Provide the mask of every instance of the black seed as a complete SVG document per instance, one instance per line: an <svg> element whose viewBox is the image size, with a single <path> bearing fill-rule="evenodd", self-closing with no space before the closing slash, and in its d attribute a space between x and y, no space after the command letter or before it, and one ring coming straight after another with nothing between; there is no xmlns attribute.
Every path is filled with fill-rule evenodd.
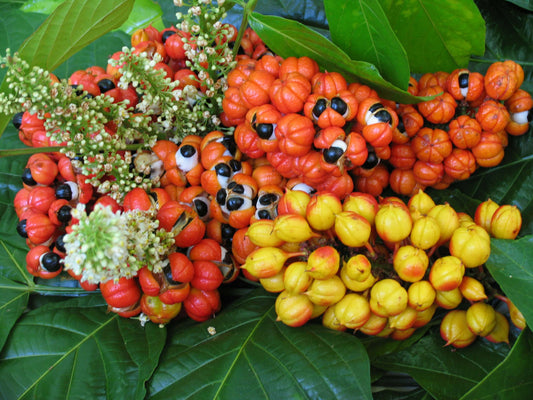
<svg viewBox="0 0 533 400"><path fill-rule="evenodd" d="M18 130L20 128L22 121L23 113L25 112L18 112L13 116L12 121L13 126Z"/></svg>
<svg viewBox="0 0 533 400"><path fill-rule="evenodd" d="M380 109L380 108L384 108L384 107L381 103L377 102L379 103L374 103L373 105L369 107L369 111L372 113L374 113Z"/></svg>
<svg viewBox="0 0 533 400"><path fill-rule="evenodd" d="M173 279L171 267L168 264L167 266L163 268L163 272L168 283L176 285L176 284L180 284L182 282L176 281Z"/></svg>
<svg viewBox="0 0 533 400"><path fill-rule="evenodd" d="M327 149L326 148L323 152L323 156L324 160L325 161L330 164L335 164L344 153L344 152L345 151L338 147L331 147Z"/></svg>
<svg viewBox="0 0 533 400"><path fill-rule="evenodd" d="M233 190L231 191L238 194L244 194L245 190L243 185L235 183L236 182L232 182L229 184L233 184L230 189L230 185L228 185L228 189L229 189Z"/></svg>
<svg viewBox="0 0 533 400"><path fill-rule="evenodd" d="M208 205L202 200L198 199L194 199L193 202L194 207L199 217L203 217L208 215L209 209Z"/></svg>
<svg viewBox="0 0 533 400"><path fill-rule="evenodd" d="M60 184L62 185L57 186L55 192L56 198L59 199L64 199L68 201L71 201L73 196L71 188L68 184Z"/></svg>
<svg viewBox="0 0 533 400"><path fill-rule="evenodd" d="M405 126L403 120L401 116L398 116L398 123L397 128L401 133L405 133Z"/></svg>
<svg viewBox="0 0 533 400"><path fill-rule="evenodd" d="M53 252L49 252L44 254L41 256L41 264L42 268L49 272L54 272L58 271L61 267L60 260L61 259L59 255Z"/></svg>
<svg viewBox="0 0 533 400"><path fill-rule="evenodd" d="M391 114L385 109L383 109L378 111L374 114L377 119L381 122L390 123L392 120Z"/></svg>
<svg viewBox="0 0 533 400"><path fill-rule="evenodd" d="M233 197L229 199L228 199L226 207L227 207L228 211L235 211L239 209L244 203L244 199L240 197Z"/></svg>
<svg viewBox="0 0 533 400"><path fill-rule="evenodd" d="M30 168L25 168L21 176L23 183L29 186L33 186L37 184L37 182L33 179Z"/></svg>
<svg viewBox="0 0 533 400"><path fill-rule="evenodd" d="M533 111L532 111L533 109L530 109L528 112L527 118L528 122L529 122L533 121Z"/></svg>
<svg viewBox="0 0 533 400"><path fill-rule="evenodd" d="M268 211L269 210L262 209L260 210L258 210L257 215L260 219L273 219Z"/></svg>
<svg viewBox="0 0 533 400"><path fill-rule="evenodd" d="M172 30L167 30L162 33L162 37L161 39L163 44L165 44L166 40L171 36L175 34L176 34L176 32Z"/></svg>
<svg viewBox="0 0 533 400"><path fill-rule="evenodd" d="M58 237L55 242L55 246L60 252L65 253L66 251L65 244L64 240L65 234L63 234Z"/></svg>
<svg viewBox="0 0 533 400"><path fill-rule="evenodd" d="M225 189L221 188L223 189L218 190L218 191L216 194L216 200L219 205L225 205L226 201L227 194Z"/></svg>
<svg viewBox="0 0 533 400"><path fill-rule="evenodd" d="M224 239L231 239L234 235L236 231L236 229L231 226L231 225L223 223L220 227L221 231L221 237Z"/></svg>
<svg viewBox="0 0 533 400"><path fill-rule="evenodd" d="M228 163L231 168L232 171L235 172L240 171L242 168L242 164L240 161L233 159L231 159Z"/></svg>
<svg viewBox="0 0 533 400"><path fill-rule="evenodd" d="M106 79L99 80L97 84L100 89L101 93L104 93L116 87L112 80L106 78Z"/></svg>
<svg viewBox="0 0 533 400"><path fill-rule="evenodd" d="M72 217L71 212L72 207L68 205L63 205L65 206L60 207L58 211L57 212L57 217L59 221L65 224L68 224Z"/></svg>
<svg viewBox="0 0 533 400"><path fill-rule="evenodd" d="M26 225L27 221L28 220L24 219L18 222L16 229L19 235L24 238L28 238L28 235L26 229Z"/></svg>
<svg viewBox="0 0 533 400"><path fill-rule="evenodd" d="M273 125L274 124L261 123L257 125L256 130L256 131L258 135L261 139L267 140L271 137L274 130Z"/></svg>
<svg viewBox="0 0 533 400"><path fill-rule="evenodd" d="M331 101L331 108L342 116L344 116L347 112L348 107L345 101L339 97L333 97Z"/></svg>
<svg viewBox="0 0 533 400"><path fill-rule="evenodd" d="M468 88L469 82L469 74L468 72L464 72L459 74L458 79L459 83L459 87L465 89L463 88Z"/></svg>
<svg viewBox="0 0 533 400"><path fill-rule="evenodd" d="M272 193L268 193L259 197L258 202L262 205L269 205L273 203L278 200L278 195Z"/></svg>
<svg viewBox="0 0 533 400"><path fill-rule="evenodd" d="M374 151L369 151L368 154L367 158L365 162L362 166L363 169L367 169L367 170L371 169L375 167L380 163L380 159L377 156Z"/></svg>
<svg viewBox="0 0 533 400"><path fill-rule="evenodd" d="M232 136L225 136L221 141L221 142L224 146L230 153L230 154L235 155L237 148L236 144Z"/></svg>
<svg viewBox="0 0 533 400"><path fill-rule="evenodd" d="M191 145L183 145L179 150L183 157L188 158L192 157L196 153L196 149Z"/></svg>
<svg viewBox="0 0 533 400"><path fill-rule="evenodd" d="M327 107L327 103L326 99L322 98L320 98L316 103L312 110L312 115L317 119L319 118L321 114L325 111Z"/></svg>
<svg viewBox="0 0 533 400"><path fill-rule="evenodd" d="M224 163L218 163L214 168L217 174L218 175L222 176L227 177L229 178L231 175L231 170L230 166Z"/></svg>

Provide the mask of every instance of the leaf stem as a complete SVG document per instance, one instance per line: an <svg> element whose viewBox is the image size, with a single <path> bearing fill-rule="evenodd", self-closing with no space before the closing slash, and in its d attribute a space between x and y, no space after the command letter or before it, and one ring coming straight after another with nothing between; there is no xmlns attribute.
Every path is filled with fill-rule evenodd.
<svg viewBox="0 0 533 400"><path fill-rule="evenodd" d="M241 24L239 28L238 34L234 44L233 51L233 55L234 59L237 56L241 41L248 24L248 17L253 11L257 3L257 0L251 0L247 2L243 8L243 14Z"/></svg>

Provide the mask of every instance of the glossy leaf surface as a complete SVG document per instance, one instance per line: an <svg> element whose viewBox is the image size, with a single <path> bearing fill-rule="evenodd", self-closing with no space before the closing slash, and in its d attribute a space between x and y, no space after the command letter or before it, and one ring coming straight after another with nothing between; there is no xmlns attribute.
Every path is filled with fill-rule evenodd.
<svg viewBox="0 0 533 400"><path fill-rule="evenodd" d="M244 393L252 393L255 399L295 398L371 399L368 357L362 344L353 336L329 330L319 325L309 324L303 329L291 328L277 321L273 304L275 297L259 289L254 294L237 302L212 320L199 324L176 328L149 385L150 399L187 398L219 398L223 399L238 398ZM210 335L208 329L214 329L215 335Z"/></svg>

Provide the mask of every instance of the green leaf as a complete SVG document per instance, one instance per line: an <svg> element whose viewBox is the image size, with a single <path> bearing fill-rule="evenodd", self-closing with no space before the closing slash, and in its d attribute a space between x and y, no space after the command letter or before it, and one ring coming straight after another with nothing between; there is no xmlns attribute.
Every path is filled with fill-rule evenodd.
<svg viewBox="0 0 533 400"><path fill-rule="evenodd" d="M14 325L27 306L29 295L29 291L27 290L27 286L16 283L0 276L0 320L3 322L0 325L0 349L2 349L11 330Z"/></svg>
<svg viewBox="0 0 533 400"><path fill-rule="evenodd" d="M488 374L483 380L464 395L460 400L487 400L497 398L509 400L521 400L529 397L533 388L533 381L531 377L533 373L533 363L530 361L533 356L533 336L530 329L525 329L520 335L517 341L505 360Z"/></svg>
<svg viewBox="0 0 533 400"><path fill-rule="evenodd" d="M138 321L122 318L113 313L107 313L101 296L87 296L63 302L50 304L30 312L22 317L13 330L0 356L0 390L3 398L27 399L31 398L70 399L78 398L103 399L144 399L146 392L144 385L156 366L165 341L166 331L153 324L141 327Z"/></svg>
<svg viewBox="0 0 533 400"><path fill-rule="evenodd" d="M529 11L533 11L533 4L531 0L505 0Z"/></svg>
<svg viewBox="0 0 533 400"><path fill-rule="evenodd" d="M422 73L439 71L439 70L451 72L453 69L467 66L471 55L483 55L485 48L485 26L484 21L478 9L472 0L380 0L384 10L394 31L406 50L412 72Z"/></svg>
<svg viewBox="0 0 533 400"><path fill-rule="evenodd" d="M511 3L506 1L494 0L475 0L478 6L486 23L487 30L486 39L486 50L483 58L475 58L469 67L472 70L484 73L488 67L488 64L497 61L502 61L506 59L512 59L521 64L524 69L525 80L521 88L531 93L533 92L533 12L527 12Z"/></svg>
<svg viewBox="0 0 533 400"><path fill-rule="evenodd" d="M143 28L151 24L158 29L161 30L165 28L162 18L163 12L160 6L152 0L135 0L134 6L127 20L123 23L119 29L129 34L131 34L138 29Z"/></svg>
<svg viewBox="0 0 533 400"><path fill-rule="evenodd" d="M273 51L283 57L294 56L298 57L307 56L314 59L324 70L340 72L349 81L357 81L370 86L376 90L380 96L403 103L412 103L424 99L416 97L384 80L374 65L361 61L353 61L338 47L324 37L298 22L273 16L268 16L252 13L250 17L250 25Z"/></svg>
<svg viewBox="0 0 533 400"><path fill-rule="evenodd" d="M407 373L411 376L426 390L435 398L445 400L456 400L480 381L495 367L503 360L507 352L506 345L494 346L486 341L480 339L468 347L461 349L457 349L450 347L444 347L445 342L438 336L438 330L434 330L432 334L425 336L415 344L408 348L399 352L383 356L375 360L373 364L380 368Z"/></svg>
<svg viewBox="0 0 533 400"><path fill-rule="evenodd" d="M149 386L150 399L187 398L242 398L243 394L253 394L253 399L294 398L371 399L368 357L362 345L353 335L329 330L318 324L309 323L303 328L291 328L276 320L273 296L260 289L252 295L241 299L211 320L190 326L180 325L173 333ZM217 331L212 337L208 332L210 326Z"/></svg>
<svg viewBox="0 0 533 400"><path fill-rule="evenodd" d="M38 65L47 70L53 70L75 53L109 31L118 27L125 21L133 6L134 0L67 0L59 5L45 21L22 45L19 50L20 56L33 65Z"/></svg>
<svg viewBox="0 0 533 400"><path fill-rule="evenodd" d="M375 65L385 79L402 89L407 89L410 75L409 62L406 53L391 27L381 6L379 0L361 0L340 3L336 0L325 0L324 4L332 40L353 60L365 61Z"/></svg>
<svg viewBox="0 0 533 400"><path fill-rule="evenodd" d="M531 260L533 260L533 236L527 236L520 239L511 240L501 239L491 239L491 253L486 265L492 277L498 282L506 296L513 302L522 313L530 326L533 324L533 300L531 296L533 289L533 271L531 268Z"/></svg>
<svg viewBox="0 0 533 400"><path fill-rule="evenodd" d="M127 18L133 6L134 0L67 0L60 4L29 38L24 41L19 49L20 56L31 65L37 65L47 70L51 71L66 61L69 57L109 31L119 27ZM11 116L0 115L0 133L4 130ZM0 87L0 91L5 91L7 87L4 81Z"/></svg>

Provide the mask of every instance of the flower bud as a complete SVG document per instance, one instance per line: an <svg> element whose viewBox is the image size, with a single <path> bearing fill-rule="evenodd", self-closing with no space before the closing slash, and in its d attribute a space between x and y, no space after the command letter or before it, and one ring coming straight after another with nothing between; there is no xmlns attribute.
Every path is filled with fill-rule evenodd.
<svg viewBox="0 0 533 400"><path fill-rule="evenodd" d="M474 342L477 336L469 329L467 322L465 310L453 310L448 312L441 322L440 331L441 336L446 342L446 346L451 345L457 348L462 348L467 346Z"/></svg>
<svg viewBox="0 0 533 400"><path fill-rule="evenodd" d="M477 225L469 225L471 226L457 228L450 239L449 249L451 254L461 260L466 268L473 268L484 264L488 259L490 255L490 236L483 228Z"/></svg>
<svg viewBox="0 0 533 400"><path fill-rule="evenodd" d="M313 305L307 296L303 294L291 294L286 291L282 291L278 296L275 303L275 308L277 316L277 320L282 322L287 325L293 327L303 326L311 317L313 312Z"/></svg>
<svg viewBox="0 0 533 400"><path fill-rule="evenodd" d="M432 285L428 281L424 280L420 280L411 284L408 289L408 305L417 311L422 311L430 307L434 303L436 296L436 292Z"/></svg>
<svg viewBox="0 0 533 400"><path fill-rule="evenodd" d="M306 271L312 279L328 279L336 275L339 269L340 260L340 256L337 250L331 246L323 246L314 250L308 257Z"/></svg>
<svg viewBox="0 0 533 400"><path fill-rule="evenodd" d="M335 304L334 308L335 316L339 320L340 324L345 326L349 329L358 329L366 323L370 317L371 312L368 301L364 296L354 293L350 293L345 295L342 299Z"/></svg>
<svg viewBox="0 0 533 400"><path fill-rule="evenodd" d="M424 276L429 263L428 257L425 251L410 245L406 245L399 248L393 258L393 266L398 275L403 281L410 282L415 282L421 280Z"/></svg>
<svg viewBox="0 0 533 400"><path fill-rule="evenodd" d="M469 307L466 312L466 317L468 326L471 331L475 334L483 337L489 334L494 328L496 324L496 316L494 308L490 305L486 303L482 302L476 302Z"/></svg>
<svg viewBox="0 0 533 400"><path fill-rule="evenodd" d="M313 232L307 221L303 216L292 214L287 214L276 217L274 221L275 222L273 231L276 236L282 240L288 242L303 242L313 237L320 236L314 232Z"/></svg>
<svg viewBox="0 0 533 400"><path fill-rule="evenodd" d="M319 193L311 197L306 209L306 218L312 228L319 231L329 230L334 225L336 218L335 216L342 211L342 204L338 197L330 193Z"/></svg>
<svg viewBox="0 0 533 400"><path fill-rule="evenodd" d="M376 314L385 317L396 315L404 311L407 306L408 298L407 290L401 286L399 282L393 279L383 279L373 284L370 294L370 306L372 311Z"/></svg>
<svg viewBox="0 0 533 400"><path fill-rule="evenodd" d="M449 291L458 288L462 281L465 271L465 267L459 258L452 256L446 256L437 259L432 265L429 276L429 280L434 288L439 291Z"/></svg>
<svg viewBox="0 0 533 400"><path fill-rule="evenodd" d="M495 238L504 239L515 239L520 231L522 223L522 219L520 211L516 206L506 205L502 205L493 214L491 222L491 233Z"/></svg>
<svg viewBox="0 0 533 400"><path fill-rule="evenodd" d="M361 247L367 245L371 232L371 225L365 218L352 211L344 211L337 214L335 219L334 226L335 232L340 241L347 246L356 247Z"/></svg>

